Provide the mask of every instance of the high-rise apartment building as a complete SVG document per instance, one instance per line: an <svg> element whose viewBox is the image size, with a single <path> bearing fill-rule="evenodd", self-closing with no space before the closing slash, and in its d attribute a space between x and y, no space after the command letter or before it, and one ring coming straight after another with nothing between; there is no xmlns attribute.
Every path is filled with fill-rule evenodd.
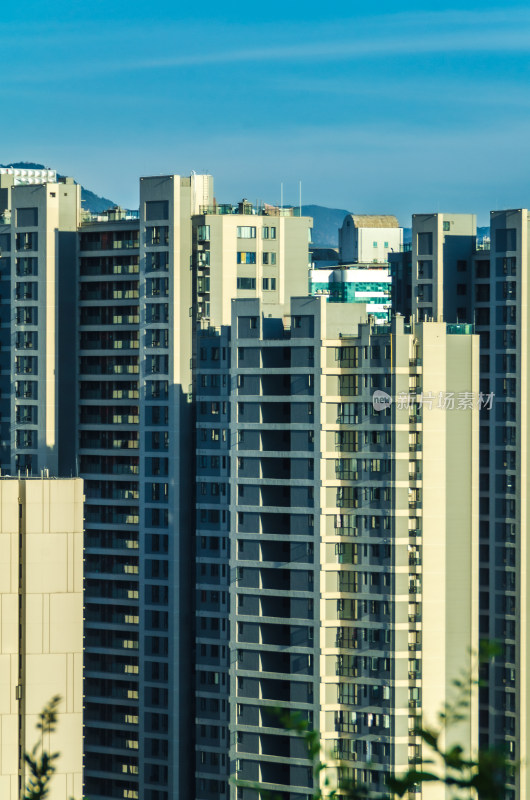
<svg viewBox="0 0 530 800"><path fill-rule="evenodd" d="M278 306L288 304L291 296L307 290L309 265L308 249L310 240L312 219L308 217L295 216L292 209L283 209L268 205L257 207L245 200L235 206L218 204L202 207L193 220L194 254L193 264L196 287L196 317L215 326L231 322L231 301L236 298L258 298L273 312Z"/></svg>
<svg viewBox="0 0 530 800"><path fill-rule="evenodd" d="M2 469L35 473L47 467L53 475L81 474L86 480L85 602L85 792L94 798L120 797L165 800L192 791L191 751L193 644L191 615L194 457L192 379L195 320L206 318L215 324L231 319L226 296L263 297L273 312L294 292L306 291L310 221L272 207L257 211L245 203L229 208L215 205L211 175L162 176L140 180L140 210L137 215L117 208L96 216L80 212L79 189L70 179L56 183L52 174L20 177L10 173L0 177L4 213L0 233L0 334L3 338L2 440L4 444ZM14 392L10 386L10 374L15 373Z"/></svg>
<svg viewBox="0 0 530 800"><path fill-rule="evenodd" d="M30 773L23 754L31 751L42 735L36 728L39 714L52 697L60 695L56 732L44 735L43 746L50 753L60 752L50 789L49 800L68 800L82 795L83 728L83 485L81 480L0 478L0 545L2 577L0 584L0 599L2 615L2 633L0 645L0 793L5 800L20 800Z"/></svg>
<svg viewBox="0 0 530 800"><path fill-rule="evenodd" d="M140 186L140 396L140 580L144 590L140 598L140 779L145 799L160 800L166 796L177 797L190 791L192 747L190 734L193 705L190 689L193 671L193 618L189 613L193 596L193 534L195 530L193 468L195 457L192 372L195 322L217 325L229 321L231 296L262 297L273 311L295 289L304 291L307 285L307 259L310 219L285 216L276 208L260 214L246 204L236 208L214 205L212 177L195 175L188 177L142 178Z"/></svg>
<svg viewBox="0 0 530 800"><path fill-rule="evenodd" d="M314 779L301 741L282 729L273 708L301 712L321 733L327 755L342 772L382 790L386 773L403 770L422 757L422 743L413 733L417 711L430 721L451 693L451 680L471 665L470 652L478 643L476 573L478 553L478 409L463 400L478 396L478 342L465 326L426 323L409 327L399 317L389 326L371 326L358 306L328 304L322 299L294 298L288 316L270 316L258 300L235 300L230 327L202 330L197 342L196 669L196 796L200 799L253 796L252 790L229 785L228 776L256 782L293 800L311 797ZM472 718L449 734L471 751L477 744L476 695L471 693ZM372 397L377 389L392 396L394 403L376 411ZM445 397L462 398L451 407Z"/></svg>
<svg viewBox="0 0 530 800"><path fill-rule="evenodd" d="M436 321L461 322L472 322L472 295L469 284L470 261L476 245L476 216L471 214L414 214L412 220L412 261L411 288L413 300L413 313L417 313L418 319L432 319Z"/></svg>
<svg viewBox="0 0 530 800"><path fill-rule="evenodd" d="M11 469L36 474L46 467L54 477L74 474L75 447L72 433L74 426L75 363L71 337L75 326L75 264L81 188L69 178L59 183L14 186L11 193L11 331L14 341L11 353L11 373L14 379L14 390L11 394Z"/></svg>
<svg viewBox="0 0 530 800"><path fill-rule="evenodd" d="M192 648L192 621L189 612L192 589L191 563L193 528L193 486L191 465L193 461L193 419L191 398L192 368L192 215L213 201L213 180L209 175L193 175L189 178L172 175L140 180L140 493L140 539L139 562L141 591L139 652L140 664L139 774L143 800L163 800L184 797L190 790L189 760L191 751L190 733L193 699L190 690L193 669Z"/></svg>
<svg viewBox="0 0 530 800"><path fill-rule="evenodd" d="M474 216L445 214L417 215L413 216L411 300L412 316L474 323L475 330L480 336L480 388L487 405L480 415L480 633L482 638L501 643L501 651L484 670L485 685L480 689L479 733L481 747L504 747L514 762L513 774L508 776L507 800L523 800L529 792L526 758L529 708L525 691L526 655L528 648L525 611L527 604L527 544L526 499L527 447L526 443L527 387L526 368L527 326L528 210L491 211L491 251L487 243L477 244Z"/></svg>
<svg viewBox="0 0 530 800"><path fill-rule="evenodd" d="M482 744L506 748L510 757L520 765L510 778L507 800L526 798L530 791L530 777L526 763L528 730L530 708L525 687L529 644L526 616L528 601L528 537L526 477L528 466L527 424L528 406L527 354L528 342L528 293L527 278L529 258L528 246L529 212L525 209L491 212L491 253L478 249L473 258L470 289L473 293L474 321L481 340L481 380L483 392L495 392L491 412L481 415L480 586L481 634L484 638L501 642L502 650L485 672L486 686L481 689L480 730Z"/></svg>
<svg viewBox="0 0 530 800"><path fill-rule="evenodd" d="M85 792L90 797L138 797L139 717L139 374L139 222L137 215L117 209L98 215L84 215L79 232L76 291L77 297L77 324L71 344L76 348L77 361L76 424L76 468L84 480L86 498L85 513L85 714L85 751L84 770Z"/></svg>
<svg viewBox="0 0 530 800"><path fill-rule="evenodd" d="M71 335L75 325L75 267L77 230L79 222L80 188L68 177L57 183L38 183L34 176L26 185L9 173L0 177L0 192L4 224L0 226L0 279L2 299L0 310L0 333L6 346L2 368L3 384L0 401L2 408L0 466L5 470L20 470L34 475L47 467L53 475L72 475L74 468L74 440L72 435L74 420L75 366Z"/></svg>
<svg viewBox="0 0 530 800"><path fill-rule="evenodd" d="M193 421L190 402L192 309L191 214L211 201L212 181L210 176L181 177L172 175L140 180L141 207L139 215L118 209L84 220L79 238L78 463L87 485L86 743L85 788L91 797L166 798L188 791L187 749L192 699L189 693L191 629L181 608L188 608L191 495L186 470L179 470L193 454L187 443Z"/></svg>

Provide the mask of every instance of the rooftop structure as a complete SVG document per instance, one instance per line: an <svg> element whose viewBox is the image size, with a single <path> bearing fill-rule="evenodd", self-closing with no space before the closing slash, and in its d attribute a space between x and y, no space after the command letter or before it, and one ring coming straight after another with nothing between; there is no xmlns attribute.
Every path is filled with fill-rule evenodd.
<svg viewBox="0 0 530 800"><path fill-rule="evenodd" d="M10 176L13 180L13 185L20 185L48 183L54 183L58 180L56 170L45 168L41 169L35 168L30 168L0 167L0 176Z"/></svg>
<svg viewBox="0 0 530 800"><path fill-rule="evenodd" d="M366 304L366 310L368 315L372 316L377 324L388 323L391 305L391 294L392 280L388 266L377 267L373 265L353 264L355 265L342 265L338 268L324 269L311 269L309 278L310 294L314 296L321 295L326 296L329 302L338 303L355 303Z"/></svg>
<svg viewBox="0 0 530 800"><path fill-rule="evenodd" d="M398 252L403 242L403 230L399 225L396 217L389 215L355 215L349 214L345 218L339 232L340 262L344 264L351 263L387 263L389 252Z"/></svg>

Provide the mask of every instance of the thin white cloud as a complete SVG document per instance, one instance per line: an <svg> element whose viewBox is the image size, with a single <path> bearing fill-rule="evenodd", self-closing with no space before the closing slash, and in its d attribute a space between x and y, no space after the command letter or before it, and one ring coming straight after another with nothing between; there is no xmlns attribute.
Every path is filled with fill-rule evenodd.
<svg viewBox="0 0 530 800"><path fill-rule="evenodd" d="M513 7L474 12L454 10L418 13L404 12L317 23L313 22L255 25L233 24L203 21L198 28L198 21L186 22L170 21L164 29L157 24L142 27L133 23L122 28L117 43L128 41L126 56L106 60L101 54L109 51L106 42L113 28L88 25L62 39L62 43L68 50L69 69L64 69L65 52L60 46L56 56L61 65L54 64L54 52L45 52L51 63L45 63L42 70L11 70L6 80L17 82L67 79L84 75L98 76L150 70L165 70L238 64L349 62L367 61L373 58L391 58L433 54L530 53L530 8ZM26 48L33 48L35 56L48 35L56 39L62 29L60 25L36 34L22 32L15 40L14 58ZM242 41L253 42L254 46L237 46ZM219 41L226 43L219 49Z"/></svg>
<svg viewBox="0 0 530 800"><path fill-rule="evenodd" d="M530 52L530 31L517 30L475 32L471 39L469 32L457 32L407 37L363 39L354 38L344 41L315 42L296 45L289 45L198 53L139 60L133 62L110 65L106 68L115 71L157 69L202 66L247 62L288 62L305 60L324 61L351 61L382 56L411 56L433 53L499 53Z"/></svg>

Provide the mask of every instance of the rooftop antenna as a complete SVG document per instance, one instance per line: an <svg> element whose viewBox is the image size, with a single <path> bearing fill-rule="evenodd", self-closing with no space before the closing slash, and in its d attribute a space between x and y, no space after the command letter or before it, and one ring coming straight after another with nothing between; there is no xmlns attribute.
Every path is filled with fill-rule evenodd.
<svg viewBox="0 0 530 800"><path fill-rule="evenodd" d="M299 184L299 215L301 218L302 214L302 182L300 179Z"/></svg>
<svg viewBox="0 0 530 800"><path fill-rule="evenodd" d="M280 204L280 208L283 208L283 182L281 182L281 191Z"/></svg>

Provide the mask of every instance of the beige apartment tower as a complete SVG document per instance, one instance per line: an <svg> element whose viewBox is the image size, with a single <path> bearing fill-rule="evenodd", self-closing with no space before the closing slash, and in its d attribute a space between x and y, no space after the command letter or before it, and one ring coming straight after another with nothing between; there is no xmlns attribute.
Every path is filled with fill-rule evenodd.
<svg viewBox="0 0 530 800"><path fill-rule="evenodd" d="M45 737L44 747L50 752L59 752L57 771L52 780L49 800L81 799L82 793L82 763L83 743L82 724L83 690L82 685L83 607L83 482L79 479L63 480L2 478L0 484L0 609L1 618L0 655L0 795L3 800L20 800L27 778L23 754L31 751L39 736L35 726L39 712L52 697L61 695L56 732Z"/></svg>
<svg viewBox="0 0 530 800"><path fill-rule="evenodd" d="M302 714L320 735L326 762L337 767L339 775L368 785L373 792L384 792L388 773L398 775L431 756L415 733L418 713L426 724L435 724L437 712L453 698L453 680L476 670L471 653L478 649L478 377L479 343L470 326L425 322L407 326L399 315L390 325L374 325L361 306L326 303L324 298L291 298L290 314L274 318L259 300L233 300L231 327L204 330L199 338L197 388L197 681L196 756L197 800L226 796L236 800L254 800L252 789L230 785L229 776L260 783L264 791L281 792L287 800L306 800L317 789L303 742L285 731L271 712L276 707ZM447 734L470 754L478 748L477 696L469 690L470 716ZM429 800L448 800L444 788L427 787L422 795ZM214 505L222 497L230 497L230 516ZM380 393L392 401L380 407L373 400ZM225 758L224 742L230 742L229 760Z"/></svg>
<svg viewBox="0 0 530 800"><path fill-rule="evenodd" d="M349 764L357 781L375 783L377 762L399 775L412 764L432 756L414 733L418 713L426 726L436 725L438 712L455 697L454 680L477 670L471 654L478 649L478 457L479 433L478 338L470 335L471 327L429 322L410 327L399 316L380 335L366 324L351 332L328 313L329 321L322 314L321 387L321 479L320 500L321 602L320 726L326 751L334 753L338 765ZM471 692L469 720L448 731L452 744L461 743L467 753L474 752L478 744L477 693ZM372 399L377 391L389 393L393 403L387 410L374 410ZM449 797L444 787L425 786L423 797L439 800Z"/></svg>
<svg viewBox="0 0 530 800"><path fill-rule="evenodd" d="M36 475L46 468L53 475L72 475L74 470L74 440L71 434L74 424L72 396L74 392L75 362L71 340L75 322L74 310L76 245L80 211L80 187L69 177L60 182L14 186L11 191L11 214L10 241L4 257L11 263L11 368L12 384L10 413L11 419L10 435L11 471Z"/></svg>
<svg viewBox="0 0 530 800"><path fill-rule="evenodd" d="M308 252L313 218L294 215L294 209L267 205L255 207L245 199L235 206L218 204L201 207L200 213L193 216L193 267L195 275L194 317L215 326L231 323L231 301L237 298L248 299L260 297L265 314L279 314L279 307L287 308L291 297L308 291L309 271L309 256Z"/></svg>

